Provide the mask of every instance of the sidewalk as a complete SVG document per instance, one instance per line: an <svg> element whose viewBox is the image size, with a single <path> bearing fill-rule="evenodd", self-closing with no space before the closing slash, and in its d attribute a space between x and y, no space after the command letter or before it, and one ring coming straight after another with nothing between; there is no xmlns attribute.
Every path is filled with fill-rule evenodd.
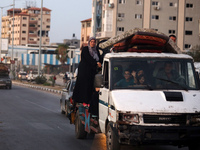
<svg viewBox="0 0 200 150"><path fill-rule="evenodd" d="M52 86L45 86L41 84L32 83L24 81L21 81L23 82L17 80L13 80L12 82L14 85L18 85L27 87L46 91L53 93L61 94L64 87L65 86L55 85L54 87Z"/></svg>

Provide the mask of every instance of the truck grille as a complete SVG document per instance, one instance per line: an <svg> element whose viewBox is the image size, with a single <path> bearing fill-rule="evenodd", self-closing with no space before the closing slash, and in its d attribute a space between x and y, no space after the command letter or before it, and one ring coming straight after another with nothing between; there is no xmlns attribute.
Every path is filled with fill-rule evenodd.
<svg viewBox="0 0 200 150"><path fill-rule="evenodd" d="M184 114L182 115L143 115L144 123L155 124L155 123L158 124L178 124L185 125L186 123L186 115Z"/></svg>

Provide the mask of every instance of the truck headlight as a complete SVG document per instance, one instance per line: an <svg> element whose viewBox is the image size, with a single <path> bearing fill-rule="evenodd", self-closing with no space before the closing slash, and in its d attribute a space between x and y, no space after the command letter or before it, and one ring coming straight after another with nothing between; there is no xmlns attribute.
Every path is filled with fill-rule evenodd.
<svg viewBox="0 0 200 150"><path fill-rule="evenodd" d="M190 120L192 124L196 123L200 123L200 115L195 115L190 117L192 118Z"/></svg>
<svg viewBox="0 0 200 150"><path fill-rule="evenodd" d="M120 119L123 121L131 123L131 122L134 123L139 123L139 115L137 114L120 114Z"/></svg>

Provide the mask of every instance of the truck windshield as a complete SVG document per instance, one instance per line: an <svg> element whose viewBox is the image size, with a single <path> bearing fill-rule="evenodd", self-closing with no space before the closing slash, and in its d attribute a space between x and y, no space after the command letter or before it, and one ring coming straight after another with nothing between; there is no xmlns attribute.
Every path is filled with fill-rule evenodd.
<svg viewBox="0 0 200 150"><path fill-rule="evenodd" d="M127 59L120 58L118 59L113 59L111 63L111 89L142 89L155 90L159 89L186 90L198 90L198 86L196 77L195 76L195 72L192 60L190 59L175 59L169 58L165 59L158 58L160 59L144 58L133 59L125 58Z"/></svg>

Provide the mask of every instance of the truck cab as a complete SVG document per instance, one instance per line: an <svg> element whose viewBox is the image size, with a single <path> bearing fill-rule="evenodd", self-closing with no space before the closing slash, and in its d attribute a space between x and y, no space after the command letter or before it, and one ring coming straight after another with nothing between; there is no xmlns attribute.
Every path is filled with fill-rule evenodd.
<svg viewBox="0 0 200 150"><path fill-rule="evenodd" d="M199 101L200 95L199 84L199 80L196 75L192 57L184 54L160 53L126 53L110 53L105 55L102 74L97 76L103 80L101 81L99 95L99 122L100 130L107 135L107 145L110 145L110 149L119 149L119 144L129 144L133 145L148 144L171 144L181 146L190 146L198 143L200 136L200 108ZM129 70L130 73L137 70L142 70L146 81L143 85L135 82L133 85L125 86L116 86L117 82L124 78L124 70ZM171 72L175 77L171 79L165 76L167 69L166 63L171 63Z"/></svg>

